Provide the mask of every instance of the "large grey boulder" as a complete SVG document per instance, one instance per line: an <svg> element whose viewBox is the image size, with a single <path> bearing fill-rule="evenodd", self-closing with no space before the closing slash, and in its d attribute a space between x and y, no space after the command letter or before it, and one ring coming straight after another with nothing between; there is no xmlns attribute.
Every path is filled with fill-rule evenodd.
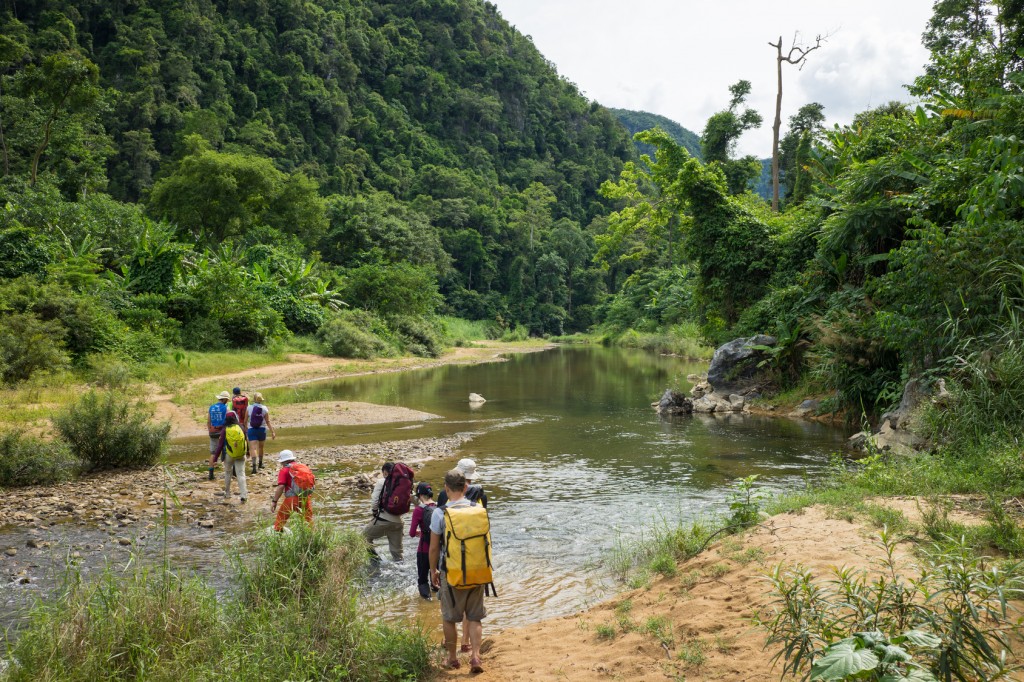
<svg viewBox="0 0 1024 682"><path fill-rule="evenodd" d="M730 393L741 393L756 386L756 377L759 372L758 364L766 357L764 352L753 347L756 346L773 346L778 342L775 337L764 335L758 335L748 338L739 338L722 345L714 353L707 375L707 381L717 393L728 395Z"/></svg>

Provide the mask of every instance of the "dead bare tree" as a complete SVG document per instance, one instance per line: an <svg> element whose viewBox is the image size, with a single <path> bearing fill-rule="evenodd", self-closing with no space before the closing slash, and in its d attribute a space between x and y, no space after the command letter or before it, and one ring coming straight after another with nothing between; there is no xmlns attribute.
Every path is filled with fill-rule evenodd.
<svg viewBox="0 0 1024 682"><path fill-rule="evenodd" d="M775 116L773 126L772 168L772 182L773 186L772 209L777 213L779 209L779 150L783 88L783 79L782 75L783 63L787 63L798 66L798 70L802 70L810 53L820 48L824 42L828 39L829 35L817 35L813 46L807 46L799 44L799 33L795 33L790 50L784 55L782 37L780 36L777 43L767 43L777 49L777 94Z"/></svg>

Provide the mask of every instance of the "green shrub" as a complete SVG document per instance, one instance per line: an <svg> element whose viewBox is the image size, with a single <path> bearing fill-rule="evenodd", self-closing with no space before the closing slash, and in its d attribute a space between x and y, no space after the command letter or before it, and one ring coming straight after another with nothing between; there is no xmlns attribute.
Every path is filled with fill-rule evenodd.
<svg viewBox="0 0 1024 682"><path fill-rule="evenodd" d="M504 332L501 337L501 341L508 342L519 342L529 340L529 331L527 327L518 323L514 328Z"/></svg>
<svg viewBox="0 0 1024 682"><path fill-rule="evenodd" d="M318 330L318 338L323 343L328 354L336 357L368 359L392 354L392 347L373 331L371 326L366 324L368 315L354 314L346 311L331 317Z"/></svg>
<svg viewBox="0 0 1024 682"><path fill-rule="evenodd" d="M396 333L406 352L418 356L435 358L440 356L443 351L443 343L439 330L426 320L409 316L400 316L389 319L389 325Z"/></svg>
<svg viewBox="0 0 1024 682"><path fill-rule="evenodd" d="M0 327L0 379L5 383L14 383L27 380L37 371L55 370L67 366L68 358L64 350L65 328L57 321L42 321L33 313L13 313L4 315L3 323Z"/></svg>
<svg viewBox="0 0 1024 682"><path fill-rule="evenodd" d="M867 570L835 569L833 577L819 579L803 566L776 566L770 576L773 600L766 616L758 622L768 633L766 646L779 649L774 659L784 661L782 674L813 679L898 679L985 680L1006 679L1022 666L1007 656L1016 624L1008 614L1007 601L1016 597L1024 586L1019 564L995 571L988 557L979 556L965 542L950 541L934 548L919 566L910 567L910 579L895 556L896 540L883 528L879 544L885 553L878 568L884 579Z"/></svg>
<svg viewBox="0 0 1024 682"><path fill-rule="evenodd" d="M58 413L53 420L57 430L76 455L82 458L89 470L96 470L130 466L145 466L154 464L162 454L170 427L168 423L152 424L144 408L115 391L99 392L94 390L82 396L77 403Z"/></svg>
<svg viewBox="0 0 1024 682"><path fill-rule="evenodd" d="M0 487L15 487L60 482L74 477L80 469L81 463L71 452L66 444L58 440L46 441L15 431L0 434Z"/></svg>
<svg viewBox="0 0 1024 682"><path fill-rule="evenodd" d="M192 320L183 327L181 335L182 347L188 350L212 352L226 349L228 344L222 326L218 320L208 317L200 317Z"/></svg>

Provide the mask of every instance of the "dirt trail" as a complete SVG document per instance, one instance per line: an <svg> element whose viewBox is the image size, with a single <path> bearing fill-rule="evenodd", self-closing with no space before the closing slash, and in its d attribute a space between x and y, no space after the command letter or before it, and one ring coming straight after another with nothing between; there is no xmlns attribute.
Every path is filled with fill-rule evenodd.
<svg viewBox="0 0 1024 682"><path fill-rule="evenodd" d="M274 387L289 386L342 377L413 370L446 365L503 361L508 354L547 350L553 345L521 345L497 342L476 342L473 346L453 348L440 358L432 359L408 357L370 361L330 358L307 354L290 354L286 362L224 374L199 377L189 380L181 393L186 393L207 384L224 384L222 390L229 390L236 385L242 385L247 392ZM403 408L342 401L329 401L324 403L276 406L270 405L272 422L277 426L345 425L407 421L430 418L435 416ZM158 387L151 386L151 402L156 420L171 422L171 438L205 435L205 411L214 396L200 404L183 406L174 402L175 395L162 393Z"/></svg>
<svg viewBox="0 0 1024 682"><path fill-rule="evenodd" d="M818 507L801 513L776 516L742 539L727 539L679 567L678 576L658 579L650 588L626 592L585 612L493 634L496 623L486 623L484 674L470 676L466 659L461 670L440 672L439 679L471 677L481 682L629 680L656 680L778 682L781 668L771 668L772 651L763 651L764 633L752 625L752 616L769 604L769 588L763 574L778 562L800 563L822 574L833 566L867 567L882 554L876 544L877 532L855 523L830 518ZM663 619L665 635L660 638L645 629L655 619ZM614 637L600 636L598 628L614 627Z"/></svg>

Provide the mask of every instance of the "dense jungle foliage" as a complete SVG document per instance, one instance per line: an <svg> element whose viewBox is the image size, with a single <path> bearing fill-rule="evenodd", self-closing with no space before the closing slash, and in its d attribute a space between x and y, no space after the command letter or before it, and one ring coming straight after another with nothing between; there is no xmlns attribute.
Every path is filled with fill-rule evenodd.
<svg viewBox="0 0 1024 682"><path fill-rule="evenodd" d="M267 345L291 334L316 336L327 350L346 355L441 352L437 312L493 322L495 334L555 334L598 327L608 334L699 328L707 343L762 331L779 337L771 367L782 385L808 380L850 414L877 414L896 401L907 377L947 374L972 360L992 358L1018 341L1024 243L1021 227L1024 33L1018 0L939 0L924 37L932 59L909 93L920 105L888 104L860 114L848 125L825 131L821 104L807 103L791 118L780 148L785 210L776 215L748 188L763 174L760 159L734 156L738 136L762 126L762 115L746 106L750 82L734 83L701 133L699 161L690 135L680 143L661 128L637 133L636 142L653 151L640 159L617 115L637 130L648 123L638 112L611 112L583 98L489 3L467 0L424 3L353 0L234 2L76 2L9 1L3 4L0 40L0 148L3 171L0 223L0 374L6 383L105 353L143 362L170 347L201 349Z"/></svg>
<svg viewBox="0 0 1024 682"><path fill-rule="evenodd" d="M535 334L580 330L594 323L607 285L591 258L595 246L586 226L609 209L597 189L635 153L628 134L611 113L581 96L489 3L465 0L426 3L340 0L254 2L144 0L140 2L8 0L0 4L0 305L10 322L0 338L0 374L6 382L25 378L35 370L105 351L141 361L169 345L198 349L263 345L288 333L314 334L332 318L333 329L366 330L365 317L347 319L360 308L404 350L437 346L422 340L438 333L422 320L440 311L495 322L496 332L519 325Z"/></svg>
<svg viewBox="0 0 1024 682"><path fill-rule="evenodd" d="M715 341L762 332L775 334L781 342L773 352L774 371L784 384L807 377L830 397L825 408L844 408L854 415L877 414L897 401L908 376L970 376L962 370L1017 351L1021 340L1021 304L1024 299L1024 147L1024 14L1017 0L939 0L923 38L932 55L925 72L909 89L918 106L893 102L859 114L851 124L824 132L820 105L807 105L793 118L781 148L786 200L783 213L773 215L763 202L737 190L730 165L743 162L708 154L709 125L702 139L707 166L702 166L662 131L641 133L638 139L657 148L656 157L628 163L618 181L605 184L604 193L624 205L608 218L608 232L598 236L598 257L610 263L628 263L632 270L610 311L610 320L623 328L659 327L697 318L706 337ZM741 99L734 98L724 122L727 149L745 120Z"/></svg>
<svg viewBox="0 0 1024 682"><path fill-rule="evenodd" d="M675 142L684 148L694 157L701 158L701 149L700 136L666 117L647 112L613 108L609 110L623 123L631 135L655 128L660 128L670 135ZM650 154L655 153L655 148L640 142L636 142L639 152Z"/></svg>

